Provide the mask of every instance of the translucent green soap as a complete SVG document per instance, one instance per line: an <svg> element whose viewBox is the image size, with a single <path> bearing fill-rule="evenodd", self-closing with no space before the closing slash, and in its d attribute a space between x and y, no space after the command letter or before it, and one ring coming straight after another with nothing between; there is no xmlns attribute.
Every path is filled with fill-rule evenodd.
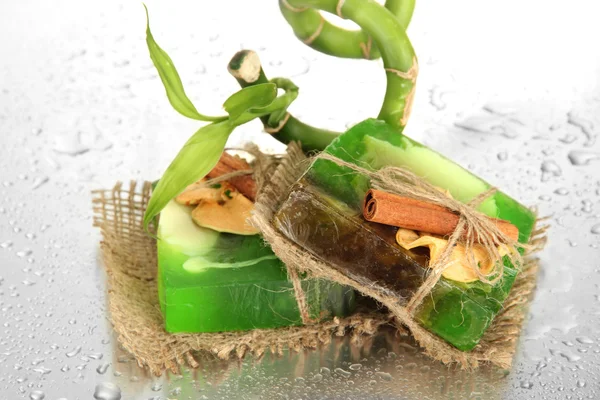
<svg viewBox="0 0 600 400"><path fill-rule="evenodd" d="M366 283L372 282L389 290L404 299L409 299L429 274L427 253L405 250L395 243L396 228L368 222L362 218L361 206L370 180L365 176L327 160L317 159L292 188L289 197L278 210L274 223L288 237L315 255L331 263L335 268ZM387 166L404 167L437 186L448 190L454 198L466 202L490 188L489 184L436 152L410 139L382 121L370 119L358 124L332 142L324 151L341 159L374 170ZM509 294L518 271L505 259L504 278L494 286L479 283L461 283L442 278L417 311L415 317L422 325L461 350L470 350L477 344ZM490 216L507 220L518 227L520 242L528 241L534 225L535 217L531 211L502 192L497 192L480 205L479 210Z"/></svg>
<svg viewBox="0 0 600 400"><path fill-rule="evenodd" d="M291 282L287 278L286 268L258 235L246 236L221 233L196 226L191 219L192 208L180 205L172 201L161 213L158 235L158 285L160 305L165 323L165 329L169 332L208 332L233 331L301 325L301 319ZM348 315L354 308L354 290L331 282L319 280L305 280L301 283L306 294L310 313L313 318L323 318Z"/></svg>

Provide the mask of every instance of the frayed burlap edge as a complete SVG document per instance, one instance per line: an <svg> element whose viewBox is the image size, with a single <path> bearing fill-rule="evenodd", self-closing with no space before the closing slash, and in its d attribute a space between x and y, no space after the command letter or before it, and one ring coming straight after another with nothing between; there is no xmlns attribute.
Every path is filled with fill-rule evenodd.
<svg viewBox="0 0 600 400"><path fill-rule="evenodd" d="M233 356L241 358L248 352L260 357L267 351L280 355L285 348L296 351L329 343L333 335L341 336L349 333L354 341L360 341L362 336L375 334L382 325L390 323L390 316L379 312L358 313L348 318L338 319L306 326L236 332L192 334L171 334L166 332L158 301L156 242L145 233L143 227L143 217L151 192L151 182L138 183L133 181L128 185L118 183L110 190L93 191L94 226L99 227L102 235L101 252L107 277L107 297L110 320L122 346L134 356L140 367L146 367L157 376L168 370L178 372L181 366L198 367L197 354L201 352L211 353L223 359Z"/></svg>
<svg viewBox="0 0 600 400"><path fill-rule="evenodd" d="M490 363L503 368L510 368L526 313L526 306L529 302L534 289L539 265L538 259L532 254L544 247L546 226L535 228L522 261L521 269L509 296L503 305L503 309L496 317L476 348L469 352L460 351L422 327L415 321L406 305L405 299L400 299L387 290L373 282L366 282L360 278L340 273L325 262L317 258L287 238L272 225L273 216L283 199L287 198L290 187L306 169L309 161L303 153L298 145L293 144L288 147L288 157L284 158L271 178L269 183L259 194L252 223L259 228L277 256L286 263L288 269L295 268L316 278L323 278L353 287L363 294L376 300L388 309L399 327L407 327L427 355L446 364L457 363L463 368L476 368L483 363Z"/></svg>

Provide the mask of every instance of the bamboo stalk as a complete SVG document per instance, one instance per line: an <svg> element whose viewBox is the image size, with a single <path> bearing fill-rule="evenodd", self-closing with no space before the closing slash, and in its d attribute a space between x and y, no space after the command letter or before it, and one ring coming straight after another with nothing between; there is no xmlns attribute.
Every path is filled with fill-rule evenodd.
<svg viewBox="0 0 600 400"><path fill-rule="evenodd" d="M288 4L295 8L300 9L304 8L315 9L337 14L358 24L374 41L381 53L387 77L387 84L385 97L378 118L384 120L402 131L408 120L411 110L414 97L418 66L415 54L404 28L392 12L373 0L343 0L340 7L340 0L285 0Z"/></svg>
<svg viewBox="0 0 600 400"><path fill-rule="evenodd" d="M289 0L279 0L281 13L293 29L296 36L310 47L320 52L337 57L359 59L363 58L372 60L377 59L381 56L379 49L374 45L368 33L363 30L347 30L326 21L316 9L310 8L293 6ZM414 10L415 0L387 0L385 6L397 19L404 30L408 27ZM338 1L335 14L340 14L344 1Z"/></svg>
<svg viewBox="0 0 600 400"><path fill-rule="evenodd" d="M302 122L290 115L281 120L282 123L276 126L270 126L269 121L270 115L260 117L266 131L272 134L274 138L286 144L293 141L300 141L305 152L317 150L323 150L339 133L310 126ZM245 87L269 82L262 68L259 57L254 51L248 50L242 50L234 55L228 65L228 70L233 77L237 80L241 87Z"/></svg>

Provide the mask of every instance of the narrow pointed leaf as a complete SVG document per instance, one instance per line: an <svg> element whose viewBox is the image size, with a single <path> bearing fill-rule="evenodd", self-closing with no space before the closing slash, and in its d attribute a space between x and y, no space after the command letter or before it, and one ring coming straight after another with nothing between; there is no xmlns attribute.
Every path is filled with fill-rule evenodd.
<svg viewBox="0 0 600 400"><path fill-rule="evenodd" d="M151 59L158 72L166 91L167 96L174 109L183 115L190 118L203 121L221 121L227 117L217 117L200 114L185 93L181 79L171 59L165 51L156 43L150 30L148 11L147 7L144 5L146 11L147 21L146 40Z"/></svg>
<svg viewBox="0 0 600 400"><path fill-rule="evenodd" d="M144 226L147 231L148 226L155 216L159 214L169 201L184 190L187 186L204 177L217 163L223 151L228 138L235 126L228 120L207 125L199 129L186 143L164 173L153 192L144 216Z"/></svg>
<svg viewBox="0 0 600 400"><path fill-rule="evenodd" d="M273 82L247 87L235 93L227 99L223 105L231 120L235 120L242 114L248 110L257 107L264 107L272 103L277 96L277 86Z"/></svg>

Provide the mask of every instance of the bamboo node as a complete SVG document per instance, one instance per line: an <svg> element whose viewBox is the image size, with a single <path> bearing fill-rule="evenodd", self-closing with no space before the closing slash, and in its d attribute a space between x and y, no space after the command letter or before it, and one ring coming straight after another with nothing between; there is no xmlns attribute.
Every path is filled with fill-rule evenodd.
<svg viewBox="0 0 600 400"><path fill-rule="evenodd" d="M303 40L303 44L309 45L313 43L320 34L325 24L325 20L323 16L321 14L320 17L320 23L314 33L307 38Z"/></svg>
<svg viewBox="0 0 600 400"><path fill-rule="evenodd" d="M290 4L289 3L287 0L281 0L282 4L289 10L296 13L304 12L305 11L309 9L305 7L295 7Z"/></svg>

